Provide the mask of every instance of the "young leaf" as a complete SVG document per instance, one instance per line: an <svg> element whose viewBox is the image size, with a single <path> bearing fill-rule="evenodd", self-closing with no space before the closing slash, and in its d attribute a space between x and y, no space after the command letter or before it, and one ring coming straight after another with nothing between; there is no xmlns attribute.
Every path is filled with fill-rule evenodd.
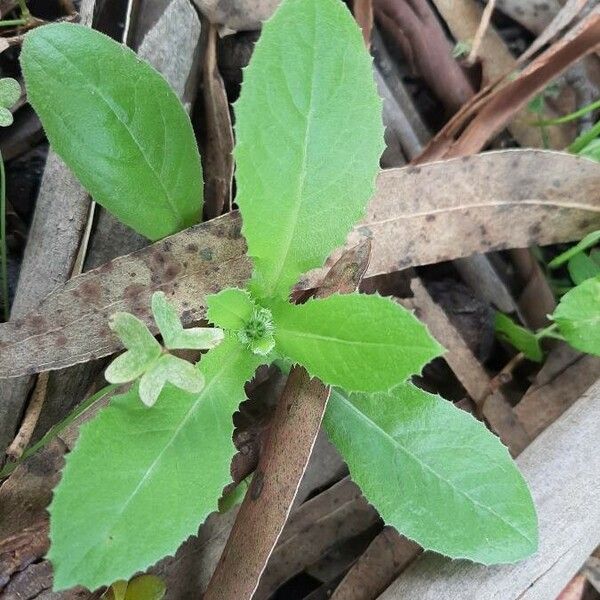
<svg viewBox="0 0 600 600"><path fill-rule="evenodd" d="M573 282L578 285L591 278L600 275L600 265L583 251L570 259L567 264L569 274Z"/></svg>
<svg viewBox="0 0 600 600"><path fill-rule="evenodd" d="M29 100L41 120L51 145L73 171L95 200L126 224L150 239L156 240L199 222L202 206L202 177L198 151L189 119L177 97L160 74L126 47L87 27L63 23L36 28L27 34L20 54Z"/></svg>
<svg viewBox="0 0 600 600"><path fill-rule="evenodd" d="M120 580L111 585L102 596L102 600L162 600L165 594L166 587L163 581L157 576L148 574L144 574L135 577L129 581Z"/></svg>
<svg viewBox="0 0 600 600"><path fill-rule="evenodd" d="M208 320L218 326L228 330L236 331L242 329L250 319L256 307L254 302L247 291L236 288L228 288L216 294L206 296L206 302L207 310L206 315Z"/></svg>
<svg viewBox="0 0 600 600"><path fill-rule="evenodd" d="M359 394L348 396L336 390L332 391L324 422L328 434L347 462L352 477L386 522L426 548L457 558L465 558L486 564L512 562L532 554L537 549L537 527L535 509L525 481L512 461L506 447L479 422L440 397L429 394L410 384L403 384L388 394Z"/></svg>
<svg viewBox="0 0 600 600"><path fill-rule="evenodd" d="M600 355L600 275L585 281L568 292L562 298L552 317L558 325L560 332L568 343L578 350L592 354Z"/></svg>
<svg viewBox="0 0 600 600"><path fill-rule="evenodd" d="M109 383L126 383L134 380L147 370L161 356L162 348L143 322L130 313L119 312L111 316L109 325L123 343L128 350L113 361L106 370L105 377Z"/></svg>
<svg viewBox="0 0 600 600"><path fill-rule="evenodd" d="M334 295L324 299L309 300L305 305L293 305L282 302L274 302L272 307L275 329L275 339L278 352L306 368L310 374L317 377L327 384L340 386L347 390L368 392L385 391L407 379L411 375L420 371L425 364L442 353L443 349L429 334L425 326L416 319L411 312L389 299L373 295L350 294L346 295Z"/></svg>
<svg viewBox="0 0 600 600"><path fill-rule="evenodd" d="M539 342L534 333L514 322L510 317L498 312L495 318L495 332L502 338L510 343L528 358L536 362L541 362L543 358L543 353Z"/></svg>
<svg viewBox="0 0 600 600"><path fill-rule="evenodd" d="M18 81L13 78L8 77L4 78L0 78L0 106L7 108L11 108L19 99L21 95L21 87Z"/></svg>
<svg viewBox="0 0 600 600"><path fill-rule="evenodd" d="M170 350L179 349L211 349L223 340L223 333L220 329L212 328L194 328L184 329L182 325L178 314L176 310L167 300L164 292L155 292L151 300L153 316L155 321L162 336L165 347Z"/></svg>
<svg viewBox="0 0 600 600"><path fill-rule="evenodd" d="M204 378L201 372L195 368L192 364L180 358L169 354L165 354L158 359L144 374L140 380L139 389L140 398L145 405L150 407L154 405L166 383L169 382L181 390L191 393L200 393L204 385Z"/></svg>
<svg viewBox="0 0 600 600"><path fill-rule="evenodd" d="M232 413L245 398L244 384L262 361L229 336L224 342L204 356L199 368L207 383L201 393L194 396L167 385L152 411L140 404L136 388L117 398L92 421L83 427L75 450L68 455L61 482L55 492L51 507L51 545L49 556L54 568L54 585L57 590L80 584L92 589L129 577L167 555L173 554L183 540L197 531L198 525L215 509L223 488L230 480L230 461L234 453Z"/></svg>
<svg viewBox="0 0 600 600"><path fill-rule="evenodd" d="M359 29L341 0L286 0L264 26L249 67L245 72L242 92L236 107L237 146L235 152L237 167L238 202L243 216L243 230L255 268L250 288L258 297L285 296L300 274L321 264L333 249L342 244L350 228L360 218L371 195L383 145L381 105L373 80L371 59L367 52Z"/></svg>

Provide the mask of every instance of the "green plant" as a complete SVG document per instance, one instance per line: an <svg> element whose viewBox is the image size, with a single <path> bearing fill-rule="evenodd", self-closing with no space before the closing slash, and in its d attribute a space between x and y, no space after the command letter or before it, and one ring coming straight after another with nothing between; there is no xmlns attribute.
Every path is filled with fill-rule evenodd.
<svg viewBox="0 0 600 600"><path fill-rule="evenodd" d="M548 263L548 268L552 270L562 267L566 264L570 277L575 285L564 294L553 314L548 316L554 323L535 333L515 323L508 316L498 313L496 317L496 332L504 339L514 346L528 358L540 362L543 356L540 343L543 338L550 337L565 341L575 348L587 353L600 355L600 256L593 248L600 240L600 231L595 231L590 233L578 243L556 257Z"/></svg>
<svg viewBox="0 0 600 600"><path fill-rule="evenodd" d="M230 481L230 463L234 452L232 414L245 397L244 386L258 366L280 360L301 365L326 384L334 386L325 421L327 431L346 459L353 477L386 520L430 549L486 563L516 561L537 548L536 516L530 493L504 446L479 422L442 399L411 385L407 380L443 350L412 314L390 299L375 295L335 295L296 306L287 300L291 289L303 272L321 265L363 213L373 190L383 143L381 109L362 35L340 0L285 0L271 20L265 23L236 106L238 204L254 272L246 289L227 289L206 298L207 319L224 331L222 341L202 357L196 368L205 385L200 392L187 392L167 382L151 409L139 401L141 384L135 384L82 429L76 449L70 454L51 506L51 558L57 589L79 584L92 588L128 577L175 550L216 507L223 489ZM99 201L148 237L159 237L191 223L200 208L200 169L187 118L156 72L100 34L73 25L52 25L30 33L24 45L22 60L28 88L52 144ZM159 348L144 329L142 345L127 344L134 354L124 379L136 379L159 361ZM132 156L131 164L113 160L123 149ZM154 172L161 183L149 189L146 179ZM160 124L164 112L174 124L174 131ZM166 332L154 307L155 317L169 348ZM100 63L112 65L109 72L96 67Z"/></svg>
<svg viewBox="0 0 600 600"><path fill-rule="evenodd" d="M1 293L4 319L8 320L9 314L8 272L7 265L8 258L7 254L6 231L6 190L5 171L3 159L0 152L0 273ZM15 79L9 78L0 78L0 127L5 127L10 126L13 122L13 116L10 109L19 99L21 95L21 86Z"/></svg>

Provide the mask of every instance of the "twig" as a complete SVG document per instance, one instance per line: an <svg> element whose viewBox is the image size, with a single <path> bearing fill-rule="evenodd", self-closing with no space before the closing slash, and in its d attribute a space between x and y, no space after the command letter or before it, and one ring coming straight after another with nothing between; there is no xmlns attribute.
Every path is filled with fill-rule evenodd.
<svg viewBox="0 0 600 600"><path fill-rule="evenodd" d="M16 460L20 458L30 441L36 426L44 403L49 376L49 372L43 372L38 377L32 395L19 430L13 441L7 449L5 454L12 460Z"/></svg>
<svg viewBox="0 0 600 600"><path fill-rule="evenodd" d="M466 60L467 65L473 65L477 60L479 51L486 32L489 26L492 15L496 4L496 0L488 0L488 2L484 9L479 26L476 32L470 52Z"/></svg>

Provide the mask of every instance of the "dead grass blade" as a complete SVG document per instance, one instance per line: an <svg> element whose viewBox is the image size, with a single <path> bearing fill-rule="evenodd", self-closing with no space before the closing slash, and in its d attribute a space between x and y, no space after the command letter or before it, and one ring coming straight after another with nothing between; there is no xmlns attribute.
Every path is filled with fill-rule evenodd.
<svg viewBox="0 0 600 600"><path fill-rule="evenodd" d="M478 252L572 241L600 227L600 164L563 153L517 150L486 154L421 166L384 171L378 177L377 190L365 219L349 237L349 248L365 237L372 239L372 257L366 277L401 270L408 267L450 260ZM48 296L35 311L18 320L0 325L0 378L60 368L111 354L121 347L108 328L108 316L119 310L131 311L150 324L149 301L153 291L162 290L175 302L186 324L203 318L203 297L227 286L243 285L251 273L244 240L240 236L240 224L237 215L226 215L211 222L199 225L73 279ZM321 270L308 274L299 285L304 289L317 288L324 275Z"/></svg>

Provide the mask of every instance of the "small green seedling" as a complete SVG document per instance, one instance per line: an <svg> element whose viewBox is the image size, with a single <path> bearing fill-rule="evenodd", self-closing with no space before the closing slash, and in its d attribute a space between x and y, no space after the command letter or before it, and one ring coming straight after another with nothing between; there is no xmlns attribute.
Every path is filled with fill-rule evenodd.
<svg viewBox="0 0 600 600"><path fill-rule="evenodd" d="M236 193L253 270L246 289L227 289L204 298L207 319L223 331L222 340L196 364L197 377L171 377L171 364L155 373L167 354L131 316L117 315L111 323L129 350L106 371L109 381L141 379L82 428L76 448L70 453L51 505L51 558L57 590L79 584L93 588L132 576L175 550L217 506L223 490L231 481L230 466L234 452L232 415L245 398L244 386L261 364L300 364L333 389L323 424L349 466L351 475L386 521L430 550L487 564L520 560L537 549L536 514L527 486L503 445L480 422L446 401L411 384L409 379L443 351L415 316L390 298L356 293L309 300L300 306L289 302L290 291L304 272L322 265L363 215L373 191L383 145L381 105L373 80L372 64L351 14L340 0L283 0L274 17L264 24L236 106ZM21 56L30 100L44 124L50 142L96 199L133 228L154 240L196 223L202 207L201 169L189 119L163 79L131 52L98 33L75 25L59 24L39 28L27 35ZM222 334L184 330L162 295L153 298L153 310L165 347L207 347ZM190 385L203 378L202 391L190 391ZM176 379L157 393L149 388Z"/></svg>
<svg viewBox="0 0 600 600"><path fill-rule="evenodd" d="M105 377L109 383L118 384L132 382L141 377L139 384L139 393L141 401L147 406L153 406L160 394L164 386L168 382L185 391L198 394L204 386L204 379L200 372L190 363L169 353L168 350L194 349L199 350L207 350L214 347L223 340L223 331L215 328L197 328L184 330L176 311L167 301L163 292L156 292L152 298L152 310L155 321L163 339L164 349L157 341L143 322L130 313L116 313L111 317L110 326L128 351L116 358L106 370Z"/></svg>
<svg viewBox="0 0 600 600"><path fill-rule="evenodd" d="M565 341L578 350L591 354L600 355L600 256L594 248L600 241L600 231L592 231L578 243L552 260L548 265L548 269L556 269L566 265L570 276L575 286L564 294L553 314L548 316L553 324L535 333L515 323L508 316L498 313L496 319L496 332L504 339L512 344L529 359L540 362L543 357L540 342L543 338L550 337Z"/></svg>

